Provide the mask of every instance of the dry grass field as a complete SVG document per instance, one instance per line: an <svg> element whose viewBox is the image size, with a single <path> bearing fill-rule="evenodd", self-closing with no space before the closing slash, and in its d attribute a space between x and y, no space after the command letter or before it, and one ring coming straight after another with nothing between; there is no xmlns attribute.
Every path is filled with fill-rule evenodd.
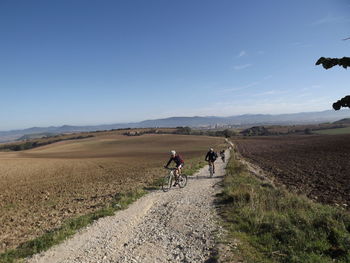
<svg viewBox="0 0 350 263"><path fill-rule="evenodd" d="M188 168L203 159L209 146L223 147L224 140L220 138L201 136L196 136L161 134L153 134L129 137L121 135L115 132L97 134L96 137L78 140L64 141L24 151L12 152L0 152L0 252L13 248L23 242L41 235L46 231L57 228L67 219L94 211L104 206L118 194L130 191L148 185L164 173L163 166L169 158L168 150L175 149L183 156Z"/></svg>

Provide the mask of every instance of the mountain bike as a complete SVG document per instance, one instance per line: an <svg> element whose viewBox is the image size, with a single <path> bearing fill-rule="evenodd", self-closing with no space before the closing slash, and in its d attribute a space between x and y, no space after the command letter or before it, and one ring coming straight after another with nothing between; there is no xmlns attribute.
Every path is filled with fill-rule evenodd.
<svg viewBox="0 0 350 263"><path fill-rule="evenodd" d="M225 154L222 154L221 157L223 163L225 163Z"/></svg>
<svg viewBox="0 0 350 263"><path fill-rule="evenodd" d="M225 163L225 151L223 150L221 151L220 152L220 156L222 160L223 163Z"/></svg>
<svg viewBox="0 0 350 263"><path fill-rule="evenodd" d="M209 161L209 171L210 177L213 177L214 173L214 171L213 162Z"/></svg>
<svg viewBox="0 0 350 263"><path fill-rule="evenodd" d="M162 186L162 190L165 192L169 191L175 181L175 172L176 168L164 168L168 170L169 170L169 174L166 175L163 180ZM187 182L187 175L182 173L180 174L179 174L177 179L176 181L177 185L181 188L183 188L186 186Z"/></svg>

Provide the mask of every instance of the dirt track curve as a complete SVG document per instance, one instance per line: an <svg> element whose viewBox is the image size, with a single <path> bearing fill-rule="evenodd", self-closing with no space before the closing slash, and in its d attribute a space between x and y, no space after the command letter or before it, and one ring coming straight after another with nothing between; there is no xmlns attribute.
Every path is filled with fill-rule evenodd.
<svg viewBox="0 0 350 263"><path fill-rule="evenodd" d="M27 260L31 263L38 262L46 263L63 262L69 263L86 262L161 262L209 262L210 256L215 245L215 237L221 232L216 223L216 216L213 202L216 194L220 189L217 185L224 174L224 165L219 159L216 163L216 174L213 178L209 178L208 167L202 168L194 177L189 179L187 186L183 189L173 188L168 192L155 191L143 197L131 205L125 210L117 212L116 215L100 219L90 226L82 230L73 237L65 242ZM226 155L228 160L229 154L227 150Z"/></svg>

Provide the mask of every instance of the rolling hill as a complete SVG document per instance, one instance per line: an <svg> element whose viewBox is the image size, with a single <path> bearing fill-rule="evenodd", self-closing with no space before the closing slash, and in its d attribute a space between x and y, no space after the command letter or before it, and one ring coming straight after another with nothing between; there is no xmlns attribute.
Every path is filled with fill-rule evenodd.
<svg viewBox="0 0 350 263"><path fill-rule="evenodd" d="M303 112L299 113L274 115L268 114L249 114L225 117L210 116L178 117L174 117L159 119L140 121L142 122L109 124L103 125L80 126L62 125L64 126L34 127L22 130L0 131L0 142L4 142L13 141L26 135L35 134L50 133L57 134L79 132L106 130L126 128L139 128L162 127L173 127L184 126L208 128L218 126L230 125L232 126L239 127L253 125L265 125L278 124L282 125L303 124L313 124L325 122L331 122L350 117L350 110L335 111L331 110L325 110L327 111L315 112Z"/></svg>

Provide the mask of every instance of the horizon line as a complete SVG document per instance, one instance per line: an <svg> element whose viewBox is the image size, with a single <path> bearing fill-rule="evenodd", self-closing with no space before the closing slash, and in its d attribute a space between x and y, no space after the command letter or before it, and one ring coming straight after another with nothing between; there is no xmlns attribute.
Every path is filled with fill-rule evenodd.
<svg viewBox="0 0 350 263"><path fill-rule="evenodd" d="M4 130L0 130L0 132L10 132L30 129L37 128L57 128L65 126L76 127L102 126L109 125L135 124L148 121L163 120L173 118L197 118L195 117L204 118L225 118L242 116L251 115L270 115L274 116L279 115L291 115L295 114L312 113L318 113L328 111L334 111L330 109L324 109L326 110L314 111L304 111L289 113L280 113L276 114L268 113L249 113L233 115L220 116L206 115L202 116L198 115L186 116L172 116L160 118L145 119L140 121L120 122L115 122L100 124L65 124L59 125L37 126L33 126L25 128L16 128ZM349 109L342 109L342 111L347 110Z"/></svg>

